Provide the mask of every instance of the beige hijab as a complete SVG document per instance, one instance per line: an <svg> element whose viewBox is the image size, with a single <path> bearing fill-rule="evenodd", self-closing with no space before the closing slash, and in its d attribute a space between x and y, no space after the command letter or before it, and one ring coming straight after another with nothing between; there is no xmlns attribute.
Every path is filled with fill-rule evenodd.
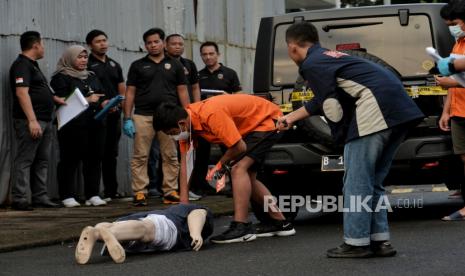
<svg viewBox="0 0 465 276"><path fill-rule="evenodd" d="M76 78L83 79L87 79L90 74L94 73L86 70L80 71L74 68L73 65L78 56L84 51L87 52L87 51L83 46L79 45L72 45L66 49L62 56L59 60L57 64L57 68L53 75L60 73Z"/></svg>

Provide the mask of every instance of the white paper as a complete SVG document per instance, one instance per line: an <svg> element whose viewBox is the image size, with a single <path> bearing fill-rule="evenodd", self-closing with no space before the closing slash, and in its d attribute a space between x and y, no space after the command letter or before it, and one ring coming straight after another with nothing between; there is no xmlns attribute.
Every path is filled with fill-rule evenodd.
<svg viewBox="0 0 465 276"><path fill-rule="evenodd" d="M213 94L217 95L219 94L223 94L226 92L222 90L206 89L201 89L201 93L206 94Z"/></svg>
<svg viewBox="0 0 465 276"><path fill-rule="evenodd" d="M452 75L450 77L457 81L462 87L465 87L465 71L464 73L460 73ZM426 51L435 61L438 61L441 57L438 53L436 49L432 47L428 47L427 46ZM451 56L457 59L461 59L465 58L463 55L451 54Z"/></svg>
<svg viewBox="0 0 465 276"><path fill-rule="evenodd" d="M61 106L57 109L57 113L58 129L59 129L65 125L70 121L76 117L87 109L89 105L87 101L77 87L74 92L65 100L66 104Z"/></svg>
<svg viewBox="0 0 465 276"><path fill-rule="evenodd" d="M189 148L186 154L186 165L187 179L187 183L189 183L190 178L192 174L194 166L195 153L193 143L191 140L189 147Z"/></svg>

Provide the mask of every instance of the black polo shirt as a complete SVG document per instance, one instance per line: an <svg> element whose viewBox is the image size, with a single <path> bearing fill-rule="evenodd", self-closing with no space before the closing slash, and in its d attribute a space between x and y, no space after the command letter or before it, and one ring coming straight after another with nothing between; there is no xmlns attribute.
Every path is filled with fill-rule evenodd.
<svg viewBox="0 0 465 276"><path fill-rule="evenodd" d="M90 103L87 109L64 126L65 128L74 127L88 127L92 125L100 125L105 123L105 120L99 121L94 119L94 117L101 108L101 103L108 98L104 89L97 76L94 74L89 75L87 79L84 80L60 73L52 76L50 85L54 90L57 96L62 97L67 97L78 88L84 97L90 96L91 90L93 93L104 94L106 95L102 97L101 96L98 102L94 103Z"/></svg>
<svg viewBox="0 0 465 276"><path fill-rule="evenodd" d="M98 78L103 87L105 92L108 97L112 98L119 95L118 85L124 81L123 73L120 64L115 61L107 56L106 57L105 62L103 62L91 54L88 60L88 70L94 72Z"/></svg>
<svg viewBox="0 0 465 276"><path fill-rule="evenodd" d="M19 101L16 95L16 87L28 87L33 110L37 119L43 121L51 121L54 108L53 93L48 84L47 80L41 71L37 62L30 59L24 55L20 54L16 60L15 60L10 69L10 84L13 95L13 118L22 119L27 119L27 118L19 103Z"/></svg>
<svg viewBox="0 0 465 276"><path fill-rule="evenodd" d="M132 63L129 69L127 82L127 86L135 86L136 89L134 102L135 106L135 114L150 116L154 113L158 105L164 102L169 102L177 104L180 104L177 91L177 86L187 84L183 65L175 59L165 56L163 60L158 63L154 62L148 55L143 58L137 60Z"/></svg>
<svg viewBox="0 0 465 276"><path fill-rule="evenodd" d="M199 81L198 72L195 64L192 60L181 57L180 56L179 60L184 67L184 73L186 77L188 85L188 90L191 103L194 100L192 90L192 85L197 84Z"/></svg>
<svg viewBox="0 0 465 276"><path fill-rule="evenodd" d="M236 92L243 90L240 85L239 79L236 72L232 69L225 66L220 63L220 67L216 70L212 72L209 71L207 67L199 71L199 84L201 89L205 89L222 90L230 94Z"/></svg>

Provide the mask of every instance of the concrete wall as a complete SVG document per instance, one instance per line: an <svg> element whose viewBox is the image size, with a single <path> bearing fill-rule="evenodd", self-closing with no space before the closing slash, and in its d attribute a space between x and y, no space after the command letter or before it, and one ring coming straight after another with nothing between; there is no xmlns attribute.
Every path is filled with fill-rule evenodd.
<svg viewBox="0 0 465 276"><path fill-rule="evenodd" d="M38 63L48 78L55 69L56 63L66 47L76 43L84 44L85 36L89 30L96 28L104 30L109 36L111 45L109 55L122 64L125 76L131 62L145 55L142 37L143 32L152 27L162 27L168 34L177 32L186 35L186 57L193 59L199 68L204 67L199 55L199 45L206 40L216 41L220 46L222 62L237 71L246 92L252 90L253 66L258 25L261 17L284 13L284 0L161 0L7 0L0 0L0 187L0 204L7 201L11 178L10 171L15 146L11 118L11 106L12 94L9 87L8 76L9 67L19 52L19 35L26 30L36 30L42 33L46 47L46 57ZM120 143L119 170L120 192L130 193L130 177L129 162L131 157L132 141L123 136ZM58 148L54 142L49 181L49 192L53 197L57 197L56 173L55 169L57 161Z"/></svg>

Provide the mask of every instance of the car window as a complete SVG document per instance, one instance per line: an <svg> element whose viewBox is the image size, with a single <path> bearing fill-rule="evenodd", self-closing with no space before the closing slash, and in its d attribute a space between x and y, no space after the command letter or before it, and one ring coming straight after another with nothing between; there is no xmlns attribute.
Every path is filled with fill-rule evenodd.
<svg viewBox="0 0 465 276"><path fill-rule="evenodd" d="M398 16L349 19L325 21L312 22L317 28L322 46L331 49L336 49L342 45L357 43L369 53L379 57L395 68L403 76L412 76L427 75L430 68L435 65L425 52L425 48L433 45L431 27L430 21L428 15L410 15L408 26L401 26ZM285 38L285 32L291 23L287 24L281 24L276 27L275 37L273 82L274 86L293 85L298 74L297 67L288 56Z"/></svg>

